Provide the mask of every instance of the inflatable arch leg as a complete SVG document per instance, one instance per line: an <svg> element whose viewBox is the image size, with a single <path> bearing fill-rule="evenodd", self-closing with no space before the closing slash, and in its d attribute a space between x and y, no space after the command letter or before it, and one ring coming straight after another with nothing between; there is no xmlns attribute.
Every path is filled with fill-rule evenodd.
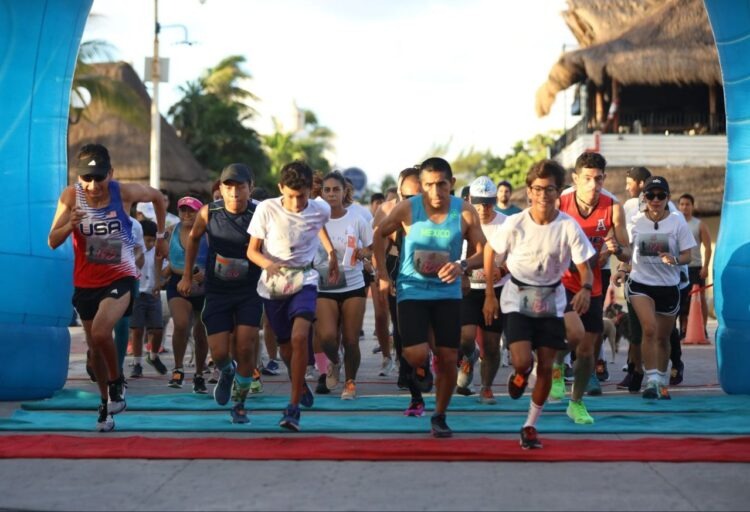
<svg viewBox="0 0 750 512"><path fill-rule="evenodd" d="M0 214L4 227L0 243L0 268L2 273L0 303L0 400L18 400L47 397L63 386L67 377L70 342L68 327L72 314L72 250L69 242L54 252L47 247L47 233L56 208L57 197L67 183L67 131L69 96L78 48L92 0L0 0L0 119L0 188L4 195L0 207Z"/></svg>
<svg viewBox="0 0 750 512"><path fill-rule="evenodd" d="M750 363L750 231L746 222L750 217L750 58L750 1L704 0L717 44L723 79L727 122L728 154L721 224L716 247L714 264L715 308L719 322L716 343L719 382L725 392L732 394L750 394L750 372L746 369Z"/></svg>

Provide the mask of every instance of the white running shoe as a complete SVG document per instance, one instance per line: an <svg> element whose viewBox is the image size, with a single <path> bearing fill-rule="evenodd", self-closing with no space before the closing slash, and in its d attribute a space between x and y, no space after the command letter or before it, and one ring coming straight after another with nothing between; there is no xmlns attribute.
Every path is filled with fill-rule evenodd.
<svg viewBox="0 0 750 512"><path fill-rule="evenodd" d="M380 371L378 375L381 377L385 377L389 375L393 371L394 367L394 362L392 358L388 357L384 357L382 360L381 367Z"/></svg>
<svg viewBox="0 0 750 512"><path fill-rule="evenodd" d="M326 377L326 387L330 390L334 389L338 385L340 381L340 377L341 363L335 364L329 361L328 369Z"/></svg>

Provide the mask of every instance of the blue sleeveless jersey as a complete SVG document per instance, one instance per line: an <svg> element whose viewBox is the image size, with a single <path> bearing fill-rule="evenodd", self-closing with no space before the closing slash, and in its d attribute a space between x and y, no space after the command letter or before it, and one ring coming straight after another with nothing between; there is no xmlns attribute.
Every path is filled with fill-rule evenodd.
<svg viewBox="0 0 750 512"><path fill-rule="evenodd" d="M399 273L396 281L398 301L409 300L425 300L462 299L461 279L449 284L443 283L437 276L438 269L446 263L460 260L462 245L461 219L462 199L452 196L449 209L444 222L437 224L430 221L424 208L422 195L418 195L409 199L412 213L412 223L408 233L404 238L400 261Z"/></svg>
<svg viewBox="0 0 750 512"><path fill-rule="evenodd" d="M180 229L181 223L177 223L173 230L169 245L169 256L170 266L174 269L180 272L184 272L185 254L185 250L180 240ZM194 264L201 268L205 269L208 250L208 244L207 237L204 235L200 240L198 253Z"/></svg>

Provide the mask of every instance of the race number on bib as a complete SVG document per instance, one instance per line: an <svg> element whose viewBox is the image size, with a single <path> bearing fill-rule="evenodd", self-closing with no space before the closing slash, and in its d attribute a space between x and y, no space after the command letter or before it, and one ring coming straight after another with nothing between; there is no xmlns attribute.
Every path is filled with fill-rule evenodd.
<svg viewBox="0 0 750 512"><path fill-rule="evenodd" d="M523 315L540 318L545 317L557 317L556 298L556 291L557 287L542 287L518 286L519 304L519 310Z"/></svg>
<svg viewBox="0 0 750 512"><path fill-rule="evenodd" d="M414 267L421 275L428 277L436 277L440 268L441 268L450 261L450 253L447 251L421 250L414 250Z"/></svg>
<svg viewBox="0 0 750 512"><path fill-rule="evenodd" d="M86 242L87 246L86 253L88 262L102 264L120 264L122 256L122 241L117 239L109 239L93 237L89 237Z"/></svg>
<svg viewBox="0 0 750 512"><path fill-rule="evenodd" d="M225 257L217 253L214 268L214 275L218 278L225 281L239 281L244 279L247 277L249 269L249 262L247 259L233 258Z"/></svg>
<svg viewBox="0 0 750 512"><path fill-rule="evenodd" d="M338 280L334 283L329 283L328 276L329 269L326 265L326 267L320 267L317 269L319 274L318 287L320 291L330 291L342 289L347 287L347 282L345 272L340 271Z"/></svg>
<svg viewBox="0 0 750 512"><path fill-rule="evenodd" d="M664 252L668 253L670 252L669 245L669 235L665 233L656 233L645 235L641 239L639 236L639 251L641 256L659 256L659 254Z"/></svg>

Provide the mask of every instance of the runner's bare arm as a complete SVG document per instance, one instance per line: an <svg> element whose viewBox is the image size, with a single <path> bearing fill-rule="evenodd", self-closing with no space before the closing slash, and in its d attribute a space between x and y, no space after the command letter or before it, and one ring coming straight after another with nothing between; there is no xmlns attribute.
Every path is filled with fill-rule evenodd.
<svg viewBox="0 0 750 512"><path fill-rule="evenodd" d="M48 237L48 244L51 249L55 249L62 245L78 224L86 215L78 209L75 203L75 189L71 186L64 189L59 198L56 210Z"/></svg>
<svg viewBox="0 0 750 512"><path fill-rule="evenodd" d="M467 241L469 247L473 249L473 255L467 259L468 270L482 268L484 263L484 248L486 243L486 239L484 233L481 228L481 222L475 209L464 203L462 210L462 224L465 226L464 237Z"/></svg>
<svg viewBox="0 0 750 512"><path fill-rule="evenodd" d="M208 223L208 211L209 205L203 205L199 211L192 228L186 240L185 249L185 259L182 277L177 285L178 292L185 296L189 295L192 286L193 274L192 270L194 266L200 244L201 237L205 234ZM179 237L179 232L174 235Z"/></svg>
<svg viewBox="0 0 750 512"><path fill-rule="evenodd" d="M589 288L583 287L575 294L571 301L571 305L574 311L580 315L584 314L588 311L590 303L591 293L590 287L593 282L593 273L591 269L589 261L586 261L575 265L581 280L582 285L589 285Z"/></svg>
<svg viewBox="0 0 750 512"><path fill-rule="evenodd" d="M337 257L335 249L332 244L330 237L325 227L322 227L319 232L318 236L328 256L328 266L329 264L328 279L328 283L336 283L339 278L339 271Z"/></svg>
<svg viewBox="0 0 750 512"><path fill-rule="evenodd" d="M625 215L623 206L619 203L613 203L613 222L614 240L607 239L607 245L611 253L615 255L618 260L622 262L626 262L630 261L631 255L631 250L626 225Z"/></svg>
<svg viewBox="0 0 750 512"><path fill-rule="evenodd" d="M373 234L373 246L372 263L377 271L380 282L379 286L381 291L388 294L390 287L390 278L388 275L385 262L386 260L386 252L387 238L410 221L411 213L411 205L409 201L402 201L394 206L390 213L376 225Z"/></svg>
<svg viewBox="0 0 750 512"><path fill-rule="evenodd" d="M485 322L485 325L491 325L495 319L497 319L500 311L499 304L495 295L494 287L487 284L485 291L485 300L482 310ZM496 254L491 245L486 242L483 252L483 267L485 276L493 276L497 268L495 264L495 260Z"/></svg>

